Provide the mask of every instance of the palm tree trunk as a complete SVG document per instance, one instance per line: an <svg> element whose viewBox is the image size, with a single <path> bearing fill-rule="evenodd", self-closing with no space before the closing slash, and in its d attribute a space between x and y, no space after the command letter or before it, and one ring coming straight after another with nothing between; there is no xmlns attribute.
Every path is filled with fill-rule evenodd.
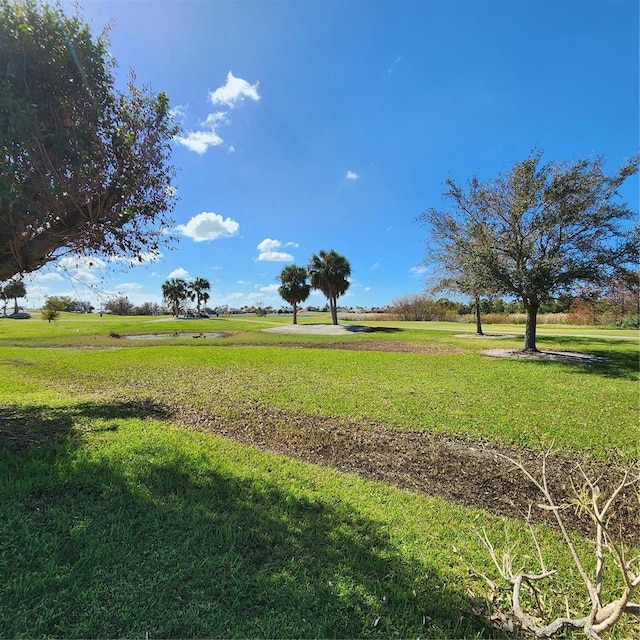
<svg viewBox="0 0 640 640"><path fill-rule="evenodd" d="M297 324L297 304L294 303L293 306L293 323L294 325Z"/></svg>
<svg viewBox="0 0 640 640"><path fill-rule="evenodd" d="M333 296L329 299L330 303L331 315L332 319L332 323L333 325L337 325L338 324L337 313L337 297Z"/></svg>

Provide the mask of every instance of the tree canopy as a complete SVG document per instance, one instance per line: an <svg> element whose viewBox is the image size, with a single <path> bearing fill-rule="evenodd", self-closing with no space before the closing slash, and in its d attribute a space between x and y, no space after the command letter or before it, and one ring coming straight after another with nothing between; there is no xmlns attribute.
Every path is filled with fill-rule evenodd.
<svg viewBox="0 0 640 640"><path fill-rule="evenodd" d="M190 297L189 286L186 281L180 278L172 278L163 283L162 288L163 297L171 307L173 315L177 317L179 315L182 304Z"/></svg>
<svg viewBox="0 0 640 640"><path fill-rule="evenodd" d="M434 245L445 269L458 268L488 292L516 297L523 302L527 315L523 351L536 350L536 323L539 306L551 296L569 292L578 284L604 282L615 274L620 275L637 268L637 233L629 229L629 220L636 215L619 197L618 190L625 180L638 171L639 158L635 156L612 175L606 175L602 158L543 163L541 152L535 151L522 161L516 162L508 172L484 183L474 175L464 188L451 179L446 181L448 188L445 194L454 205L448 210L428 209L420 217L431 229L427 246ZM474 236L474 242L467 242L469 229L482 230Z"/></svg>
<svg viewBox="0 0 640 640"><path fill-rule="evenodd" d="M195 297L198 315L201 313L201 304L207 302L210 296L208 293L211 287L210 283L206 278L198 277L188 286Z"/></svg>
<svg viewBox="0 0 640 640"><path fill-rule="evenodd" d="M458 220L452 215L442 215L438 212L428 218L430 229L430 240L427 245L427 257L425 261L438 264L441 268L441 274L433 286L433 292L452 290L473 298L477 335L483 335L481 316L481 297L490 293L489 275L483 247L487 238L485 226L471 220Z"/></svg>
<svg viewBox="0 0 640 640"><path fill-rule="evenodd" d="M50 6L31 0L0 0L0 201L0 281L35 270L66 253L99 253L106 257L123 256L140 259L145 252L155 252L165 241L174 199L171 187L170 142L178 130L171 117L167 95L136 87L132 77L125 92L116 91L112 72L115 64L109 54L106 34L94 38L88 25L78 16L67 17L59 6Z"/></svg>
<svg viewBox="0 0 640 640"><path fill-rule="evenodd" d="M306 268L292 264L285 267L279 275L278 280L282 283L278 290L280 296L293 307L293 324L297 324L297 317L298 305L309 297L311 288L310 284L307 281L308 273Z"/></svg>
<svg viewBox="0 0 640 640"><path fill-rule="evenodd" d="M26 297L27 294L25 286L22 280L18 278L15 279L11 280L3 286L0 286L0 299L2 299L4 304L4 315L6 315L6 310L7 304L10 299L14 299L14 315L19 313L18 299L21 298Z"/></svg>
<svg viewBox="0 0 640 640"><path fill-rule="evenodd" d="M347 291L350 285L348 278L351 274L351 269L349 261L335 250L332 249L328 251L322 250L317 254L311 257L308 269L312 288L322 290L329 302L333 324L337 326L337 299Z"/></svg>

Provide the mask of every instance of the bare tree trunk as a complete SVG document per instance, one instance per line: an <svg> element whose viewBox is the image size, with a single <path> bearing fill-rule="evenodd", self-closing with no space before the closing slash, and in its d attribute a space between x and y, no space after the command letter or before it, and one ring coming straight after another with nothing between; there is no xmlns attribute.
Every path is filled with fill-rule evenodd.
<svg viewBox="0 0 640 640"><path fill-rule="evenodd" d="M480 302L480 298L476 295L474 301L475 305L474 305L476 324L476 335L483 335L481 316Z"/></svg>
<svg viewBox="0 0 640 640"><path fill-rule="evenodd" d="M329 301L330 301L330 308L331 312L332 322L333 326L338 324L337 313L337 300L335 297L331 297Z"/></svg>
<svg viewBox="0 0 640 640"><path fill-rule="evenodd" d="M522 351L529 352L538 352L536 343L537 314L539 306L539 302L536 300L524 300L524 302L526 313L526 323L524 343Z"/></svg>
<svg viewBox="0 0 640 640"><path fill-rule="evenodd" d="M294 303L293 306L293 323L294 325L297 324L297 304Z"/></svg>

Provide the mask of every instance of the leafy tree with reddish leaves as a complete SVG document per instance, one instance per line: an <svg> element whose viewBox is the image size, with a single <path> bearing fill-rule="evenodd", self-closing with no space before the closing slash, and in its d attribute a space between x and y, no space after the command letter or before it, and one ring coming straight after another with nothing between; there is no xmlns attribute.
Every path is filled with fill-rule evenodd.
<svg viewBox="0 0 640 640"><path fill-rule="evenodd" d="M93 254L143 259L143 254L158 251L166 242L175 195L171 186L170 143L177 132L166 95L135 87L133 76L124 92L115 89L113 73L115 64L109 53L106 32L94 38L89 26L78 15L67 16L59 5L51 6L31 0L0 0L0 191L0 281L35 270L67 253Z"/></svg>

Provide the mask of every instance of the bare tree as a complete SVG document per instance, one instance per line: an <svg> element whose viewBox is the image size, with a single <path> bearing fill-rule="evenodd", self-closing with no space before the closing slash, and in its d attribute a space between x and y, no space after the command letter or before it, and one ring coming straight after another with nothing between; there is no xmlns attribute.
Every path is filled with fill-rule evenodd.
<svg viewBox="0 0 640 640"><path fill-rule="evenodd" d="M484 224L471 220L459 220L453 215L430 208L419 217L429 228L429 238L427 242L425 264L433 263L439 266L443 272L432 288L432 292L455 291L471 297L473 301L477 335L483 335L481 316L481 297L491 292L492 288L491 274L487 266L489 262L485 254L485 247L488 240L487 230Z"/></svg>

